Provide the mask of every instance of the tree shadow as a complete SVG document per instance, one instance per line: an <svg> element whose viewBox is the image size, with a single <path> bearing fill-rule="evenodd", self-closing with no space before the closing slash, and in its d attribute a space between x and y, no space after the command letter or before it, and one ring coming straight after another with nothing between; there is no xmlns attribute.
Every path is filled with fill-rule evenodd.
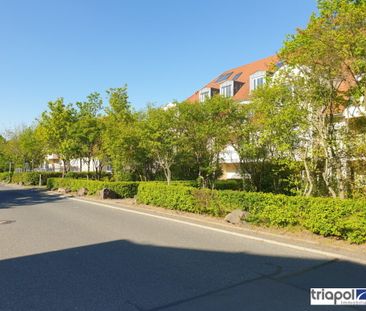
<svg viewBox="0 0 366 311"><path fill-rule="evenodd" d="M0 261L0 310L196 310L304 310L358 310L351 307L310 307L309 287L365 287L366 266L348 262L305 258L258 255L240 252L236 253L137 244L123 239L104 243L9 259Z"/></svg>
<svg viewBox="0 0 366 311"><path fill-rule="evenodd" d="M63 199L61 196L48 194L46 190L42 189L33 188L25 189L0 188L0 209L4 209L18 207L55 202Z"/></svg>

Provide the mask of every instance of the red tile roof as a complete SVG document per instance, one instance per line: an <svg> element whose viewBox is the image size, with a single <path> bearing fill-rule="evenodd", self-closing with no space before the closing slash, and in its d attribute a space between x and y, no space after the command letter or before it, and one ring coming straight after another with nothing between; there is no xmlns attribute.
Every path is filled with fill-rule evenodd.
<svg viewBox="0 0 366 311"><path fill-rule="evenodd" d="M237 93L232 98L239 101L248 100L250 91L250 75L251 75L258 71L265 71L269 69L272 65L278 62L278 57L274 55L239 67L227 70L218 76L220 76L232 72L232 73L228 79L220 82L220 83L215 82L219 78L217 77L202 88L213 88L220 89L220 84L228 80L230 80L237 74L242 73L236 81L244 83ZM199 101L199 90L194 93L190 97L186 99L191 102Z"/></svg>

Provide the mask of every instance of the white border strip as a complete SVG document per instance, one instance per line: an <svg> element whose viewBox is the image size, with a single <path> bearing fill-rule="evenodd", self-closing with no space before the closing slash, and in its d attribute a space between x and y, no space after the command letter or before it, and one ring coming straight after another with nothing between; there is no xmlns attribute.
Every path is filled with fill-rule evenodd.
<svg viewBox="0 0 366 311"><path fill-rule="evenodd" d="M125 208L92 201L85 200L69 197L64 197L71 200L94 205L106 207L112 209L118 210L129 213L140 215L148 216L154 218L171 221L176 223L183 224L198 228L226 234L237 237L239 237L256 241L263 242L270 244L289 248L301 251L309 252L320 255L337 259L343 259L349 261L366 264L366 261L343 255L331 252L323 251L306 247L276 241L269 239L258 237L252 236L247 234L239 233L217 228L212 227L204 225L193 223L188 221L180 220L169 217L157 215Z"/></svg>

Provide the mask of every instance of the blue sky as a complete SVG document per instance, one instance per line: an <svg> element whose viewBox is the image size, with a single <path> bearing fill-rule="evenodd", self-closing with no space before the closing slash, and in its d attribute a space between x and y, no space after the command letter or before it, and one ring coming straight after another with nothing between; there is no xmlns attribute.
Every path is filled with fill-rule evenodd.
<svg viewBox="0 0 366 311"><path fill-rule="evenodd" d="M311 13L316 10L316 0L264 0L260 1L238 0L66 0L59 1L44 0L0 0L0 132L7 128L30 123L46 108L48 101L64 96L66 103L82 100L91 92L98 91L105 97L105 89L127 84L131 103L137 109L142 109L148 103L159 105L175 100L183 100L223 71L274 54L281 46L287 34L294 33L296 28L305 26Z"/></svg>

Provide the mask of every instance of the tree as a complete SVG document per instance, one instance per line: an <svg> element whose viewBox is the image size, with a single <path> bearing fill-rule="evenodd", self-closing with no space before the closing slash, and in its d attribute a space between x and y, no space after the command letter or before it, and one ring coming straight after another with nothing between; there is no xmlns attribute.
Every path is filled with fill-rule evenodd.
<svg viewBox="0 0 366 311"><path fill-rule="evenodd" d="M365 103L366 81L365 71L366 67L366 1L330 0L318 0L319 15L313 14L306 29L297 31L295 35L289 37L279 54L281 58L288 67L298 70L298 75L287 75L288 81L295 87L300 82L303 94L302 99L308 106L308 112L309 130L312 134L311 140L311 153L323 161L320 166L321 176L329 193L333 196L345 197L347 192L347 153L341 142L344 140L343 131L339 126L337 115L349 105L354 105L358 106Z"/></svg>
<svg viewBox="0 0 366 311"><path fill-rule="evenodd" d="M75 109L70 104L65 106L63 99L61 98L48 103L48 110L42 113L39 123L39 130L44 139L47 152L53 154L53 153L58 155L63 163L63 176L69 169L70 160L79 154L79 146L75 131L75 124L77 120Z"/></svg>
<svg viewBox="0 0 366 311"><path fill-rule="evenodd" d="M183 153L190 154L195 161L198 169L198 177L202 182L204 187L213 186L215 181L221 174L220 164L222 157L222 152L230 141L230 137L232 130L234 112L237 106L232 99L219 96L215 96L202 103L193 103L184 102L177 105L178 109L178 131L182 134L183 144Z"/></svg>
<svg viewBox="0 0 366 311"><path fill-rule="evenodd" d="M6 140L1 134L0 136L0 172L3 172L8 170L9 166L9 162L10 162L6 154Z"/></svg>
<svg viewBox="0 0 366 311"><path fill-rule="evenodd" d="M119 180L132 179L148 180L153 170L153 163L149 156L148 151L141 146L141 134L139 124L142 114L133 111L128 100L127 90L126 86L121 88L114 88L107 91L109 98L109 106L106 110L106 116L104 120L105 128L103 136L103 147L107 152L112 162L115 179Z"/></svg>
<svg viewBox="0 0 366 311"><path fill-rule="evenodd" d="M92 93L87 97L87 101L83 102L77 102L76 123L75 122L73 131L79 147L77 152L81 162L86 158L88 174L90 171L90 166L92 160L94 162L97 173L100 171L99 167L103 165L103 157L101 157L101 141L102 139L103 123L101 119L101 114L103 103L99 93ZM97 159L98 154L100 158Z"/></svg>
<svg viewBox="0 0 366 311"><path fill-rule="evenodd" d="M290 186L293 182L290 178L290 173L294 173L293 170L295 162L295 151L299 144L301 130L304 113L304 109L301 109L293 95L293 91L285 84L274 81L269 81L266 85L258 89L252 93L251 103L239 106L236 112L232 145L237 152L240 160L239 169L244 179L244 184L248 178L250 182L250 188L256 191L290 192Z"/></svg>
<svg viewBox="0 0 366 311"><path fill-rule="evenodd" d="M178 115L178 111L175 106L167 109L149 107L146 113L146 116L141 123L141 131L142 135L141 146L147 150L163 171L168 184L171 182L172 176L171 167L177 162L177 158L182 145L182 135L177 127Z"/></svg>
<svg viewBox="0 0 366 311"><path fill-rule="evenodd" d="M6 133L7 141L3 137L0 143L0 157L2 156L4 163L6 167L12 166L12 170L16 168L26 171L39 167L43 163L45 156L44 149L40 138L37 133L37 128L34 126L25 126L11 130L7 130Z"/></svg>

